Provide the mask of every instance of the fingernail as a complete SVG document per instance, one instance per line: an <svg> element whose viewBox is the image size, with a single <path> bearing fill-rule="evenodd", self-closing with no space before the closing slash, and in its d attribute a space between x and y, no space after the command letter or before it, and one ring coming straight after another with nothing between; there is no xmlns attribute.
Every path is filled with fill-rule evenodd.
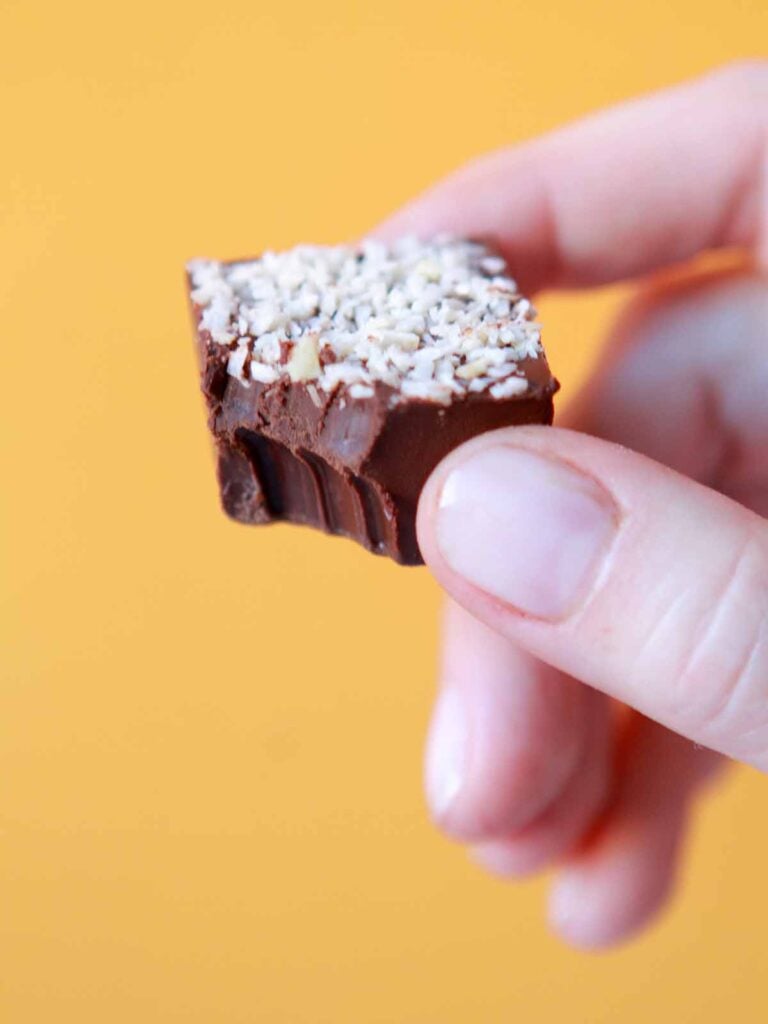
<svg viewBox="0 0 768 1024"><path fill-rule="evenodd" d="M468 725L465 705L457 691L449 688L442 691L438 699L431 723L427 747L425 786L431 811L436 818L444 816L455 800L464 783L467 765L468 741Z"/></svg>
<svg viewBox="0 0 768 1024"><path fill-rule="evenodd" d="M440 493L436 532L438 548L449 567L475 585L526 614L548 620L560 620L573 611L594 578L617 524L616 506L606 491L595 481L561 461L511 446L496 446L468 456L448 474Z"/></svg>

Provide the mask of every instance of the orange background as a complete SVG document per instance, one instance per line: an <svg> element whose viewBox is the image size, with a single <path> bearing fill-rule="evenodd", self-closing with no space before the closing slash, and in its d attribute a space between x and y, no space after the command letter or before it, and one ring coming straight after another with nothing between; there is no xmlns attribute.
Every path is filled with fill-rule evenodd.
<svg viewBox="0 0 768 1024"><path fill-rule="evenodd" d="M424 570L403 570L345 543L293 528L250 530L229 523L219 511L183 293L181 263L192 255L236 256L293 243L355 237L424 185L474 153L537 133L603 104L692 75L766 43L768 10L764 2L492 2L163 3L5 2L0 7L2 422L2 705L0 709L0 1009L8 1024L47 1022L404 1022L755 1022L767 1020L766 942L768 837L765 782L745 770L735 772L697 819L680 897L662 923L634 945L599 958L570 952L547 935L542 916L544 880L508 887L485 877L429 826L420 793L421 745L433 684L437 590ZM584 377L621 290L546 298L540 304L549 354L568 396Z"/></svg>

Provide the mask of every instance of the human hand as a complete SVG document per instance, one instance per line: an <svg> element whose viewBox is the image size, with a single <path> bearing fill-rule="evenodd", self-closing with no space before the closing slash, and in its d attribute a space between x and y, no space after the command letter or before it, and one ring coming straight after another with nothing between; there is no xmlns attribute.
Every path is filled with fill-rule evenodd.
<svg viewBox="0 0 768 1024"><path fill-rule="evenodd" d="M531 143L482 158L428 192L377 230L382 237L443 231L494 239L524 290L594 285L646 275L709 250L736 247L745 257L741 268L667 281L648 278L614 329L597 374L567 411L567 429L534 427L505 429L476 438L451 454L434 472L419 502L419 540L426 562L449 596L444 627L441 690L430 731L426 777L431 812L444 832L470 845L475 857L493 872L514 877L558 864L550 905L551 924L567 942L586 947L608 946L640 928L668 897L692 800L723 754L768 771L768 308L768 62L728 67L690 84L621 106Z"/></svg>

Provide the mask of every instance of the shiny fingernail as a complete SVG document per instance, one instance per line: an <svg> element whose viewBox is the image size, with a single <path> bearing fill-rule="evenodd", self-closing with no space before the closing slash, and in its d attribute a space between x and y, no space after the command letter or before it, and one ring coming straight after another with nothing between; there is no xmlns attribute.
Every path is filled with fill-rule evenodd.
<svg viewBox="0 0 768 1024"><path fill-rule="evenodd" d="M524 449L501 445L471 453L448 474L440 492L436 533L438 548L447 565L474 585L528 615L554 621L571 614L595 577L617 526L617 508L605 489L590 477L562 461Z"/></svg>

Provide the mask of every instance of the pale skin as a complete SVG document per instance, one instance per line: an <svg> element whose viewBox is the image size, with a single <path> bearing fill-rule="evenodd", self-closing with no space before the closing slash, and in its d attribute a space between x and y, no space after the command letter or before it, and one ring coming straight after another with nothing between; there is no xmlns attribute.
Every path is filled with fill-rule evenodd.
<svg viewBox="0 0 768 1024"><path fill-rule="evenodd" d="M638 294L612 330L596 374L553 427L513 428L478 437L453 453L436 469L421 497L417 528L426 563L447 594L440 689L427 750L427 795L436 824L492 872L512 878L555 867L549 910L550 925L565 941L583 948L609 947L642 929L670 897L692 804L703 785L728 757L768 772L768 272L768 63L757 61L728 66L691 83L623 105L529 143L484 157L440 183L377 229L380 237L449 232L491 238L506 256L514 276L528 293L638 278ZM669 277L663 272L708 250L736 251L738 267Z"/></svg>

